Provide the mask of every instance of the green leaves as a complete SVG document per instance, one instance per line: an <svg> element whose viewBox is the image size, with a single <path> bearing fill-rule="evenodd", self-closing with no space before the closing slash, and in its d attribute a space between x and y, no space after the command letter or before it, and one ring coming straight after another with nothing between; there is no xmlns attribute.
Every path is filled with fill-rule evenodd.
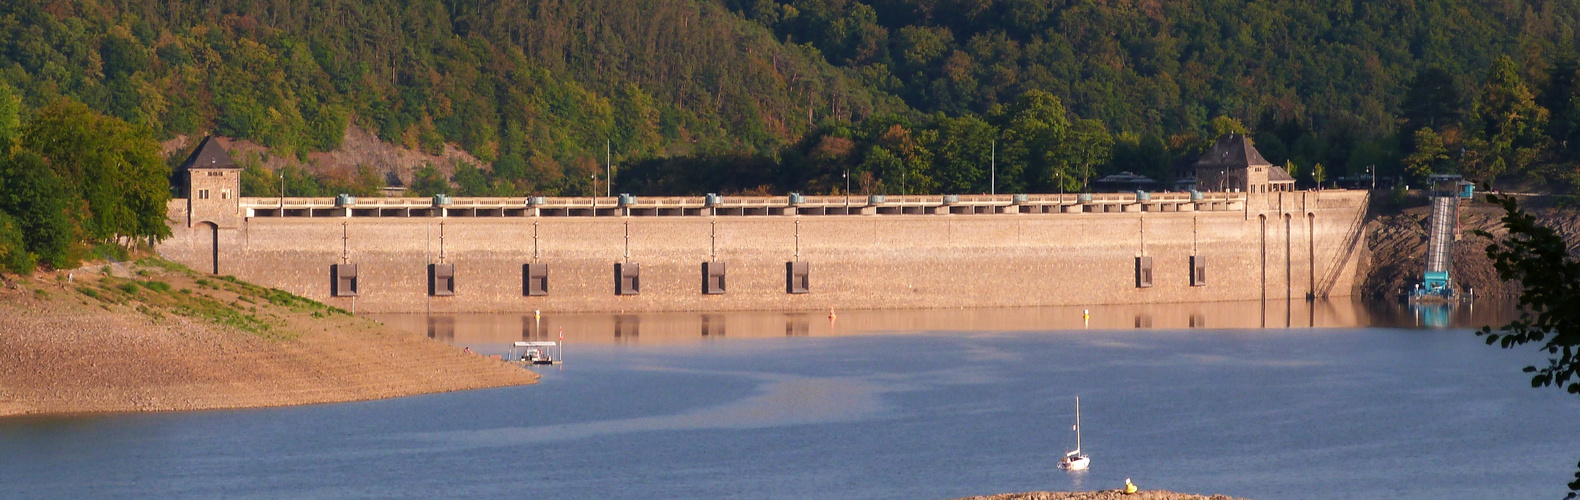
<svg viewBox="0 0 1580 500"><path fill-rule="evenodd" d="M64 98L37 112L28 122L18 127L15 103L5 86L0 84L0 266L17 273L31 272L34 261L59 269L74 267L82 258L85 242L127 244L130 240L159 239L171 234L165 220L169 191L170 172L147 130L90 110L83 104Z"/></svg>
<svg viewBox="0 0 1580 500"><path fill-rule="evenodd" d="M1542 149L1547 146L1545 132L1549 111L1535 103L1535 95L1520 75L1518 66L1507 56L1498 56L1489 69L1481 92L1467 117L1467 125L1472 139L1466 143L1478 153L1463 165L1466 176L1479 181L1489 181L1506 172L1518 172L1536 161Z"/></svg>
<svg viewBox="0 0 1580 500"><path fill-rule="evenodd" d="M169 193L170 169L164 162L158 146L146 129L136 128L119 119L98 114L81 103L67 99L61 99L37 112L36 116L23 128L22 147L37 154L60 179L69 197L86 202L86 212L82 213L85 236L95 241L110 241L120 237L164 237L170 235L164 219Z"/></svg>
<svg viewBox="0 0 1580 500"><path fill-rule="evenodd" d="M1418 182L1424 181L1431 175L1445 171L1450 160L1443 140L1432 128L1426 127L1415 131L1413 135L1416 150L1404 159L1408 173Z"/></svg>
<svg viewBox="0 0 1580 500"><path fill-rule="evenodd" d="M18 223L14 218L4 211L0 211L0 269L16 274L25 275L29 274L34 270L36 263L34 255L29 251Z"/></svg>
<svg viewBox="0 0 1580 500"><path fill-rule="evenodd" d="M15 96L12 88L0 81L0 157L10 154L19 139L20 131L20 99Z"/></svg>
<svg viewBox="0 0 1580 500"><path fill-rule="evenodd" d="M0 211L11 214L9 218L20 232L21 250L28 256L14 255L10 257L18 266L12 269L20 273L21 267L31 271L30 261L40 261L57 269L75 266L82 252L78 225L80 198L66 188L64 183L37 154L30 151L19 151L0 159Z"/></svg>
<svg viewBox="0 0 1580 500"><path fill-rule="evenodd" d="M438 194L450 194L451 188L448 179L431 164L425 164L414 172L414 180L409 189L411 193L417 196L426 197Z"/></svg>

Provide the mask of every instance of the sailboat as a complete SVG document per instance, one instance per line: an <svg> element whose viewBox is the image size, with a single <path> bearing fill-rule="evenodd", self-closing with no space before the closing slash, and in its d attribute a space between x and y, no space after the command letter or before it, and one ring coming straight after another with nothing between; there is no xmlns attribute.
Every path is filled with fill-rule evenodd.
<svg viewBox="0 0 1580 500"><path fill-rule="evenodd" d="M1084 470L1088 468L1090 461L1090 457L1082 452L1081 445L1080 417L1079 410L1079 399L1077 396L1076 401L1076 418L1074 428L1077 438L1077 447L1072 451L1067 452L1061 460L1059 467L1064 470L1077 471Z"/></svg>

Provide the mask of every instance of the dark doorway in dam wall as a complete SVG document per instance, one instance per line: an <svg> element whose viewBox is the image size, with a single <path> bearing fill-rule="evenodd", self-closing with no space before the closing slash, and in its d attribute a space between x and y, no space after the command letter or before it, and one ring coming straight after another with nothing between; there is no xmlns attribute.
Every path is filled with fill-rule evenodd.
<svg viewBox="0 0 1580 500"><path fill-rule="evenodd" d="M216 224L207 221L198 223L198 242L203 260L200 268L212 274L219 274L219 255L218 228Z"/></svg>

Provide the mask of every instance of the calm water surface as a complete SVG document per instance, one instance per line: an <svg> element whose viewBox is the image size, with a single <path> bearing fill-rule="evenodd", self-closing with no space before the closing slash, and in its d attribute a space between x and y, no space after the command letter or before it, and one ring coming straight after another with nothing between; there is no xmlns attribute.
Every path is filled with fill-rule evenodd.
<svg viewBox="0 0 1580 500"><path fill-rule="evenodd" d="M1421 315L1409 311L1336 306L1273 312L1273 329L1227 328L1264 318L1259 309L1220 305L1096 309L1091 319L1065 309L874 312L785 314L384 317L387 322L486 353L500 353L514 340L567 336L567 365L543 369L540 385L366 402L259 410L0 420L0 497L126 497L949 498L1002 491L1114 489L1129 476L1143 487L1257 498L1559 498L1580 451L1575 399L1556 390L1532 390L1519 368L1541 359L1534 351L1505 351L1485 346L1465 328L1413 329ZM1091 471L1072 474L1055 469L1058 456L1073 444L1073 403L1081 396L1085 447L1093 458ZM1487 321L1469 311L1455 311L1449 322ZM1318 329L1291 320L1304 313Z"/></svg>

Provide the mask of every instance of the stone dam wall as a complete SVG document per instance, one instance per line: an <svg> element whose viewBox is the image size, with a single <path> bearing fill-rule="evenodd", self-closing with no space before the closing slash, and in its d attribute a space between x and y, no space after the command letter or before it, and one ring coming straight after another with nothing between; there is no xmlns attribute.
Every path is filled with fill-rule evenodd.
<svg viewBox="0 0 1580 500"><path fill-rule="evenodd" d="M174 236L158 245L160 254L189 266L284 290L361 313L745 311L1098 305L1256 300L1350 295L1355 282L1368 194L1359 190L1236 195L1235 202L1166 208L1137 201L1111 209L1038 209L1033 213L950 213L946 210L902 210L888 214L850 209L835 215L712 215L679 209L672 216L543 216L534 214L446 216L444 209L411 216L383 216L378 209L356 217L350 210L304 208L294 213L289 199L241 199L234 213L198 213L182 198L169 205ZM343 262L357 265L357 297L332 297L331 266ZM429 263L454 265L454 295L429 295ZM616 295L616 262L640 264L639 294ZM724 294L703 294L703 262L726 263ZM547 295L527 296L523 264L547 265ZM806 262L808 293L787 293L786 262ZM1152 260L1152 286L1138 287L1137 256ZM1192 286L1190 262L1193 255L1205 263L1205 285ZM261 207L279 207L267 217Z"/></svg>

